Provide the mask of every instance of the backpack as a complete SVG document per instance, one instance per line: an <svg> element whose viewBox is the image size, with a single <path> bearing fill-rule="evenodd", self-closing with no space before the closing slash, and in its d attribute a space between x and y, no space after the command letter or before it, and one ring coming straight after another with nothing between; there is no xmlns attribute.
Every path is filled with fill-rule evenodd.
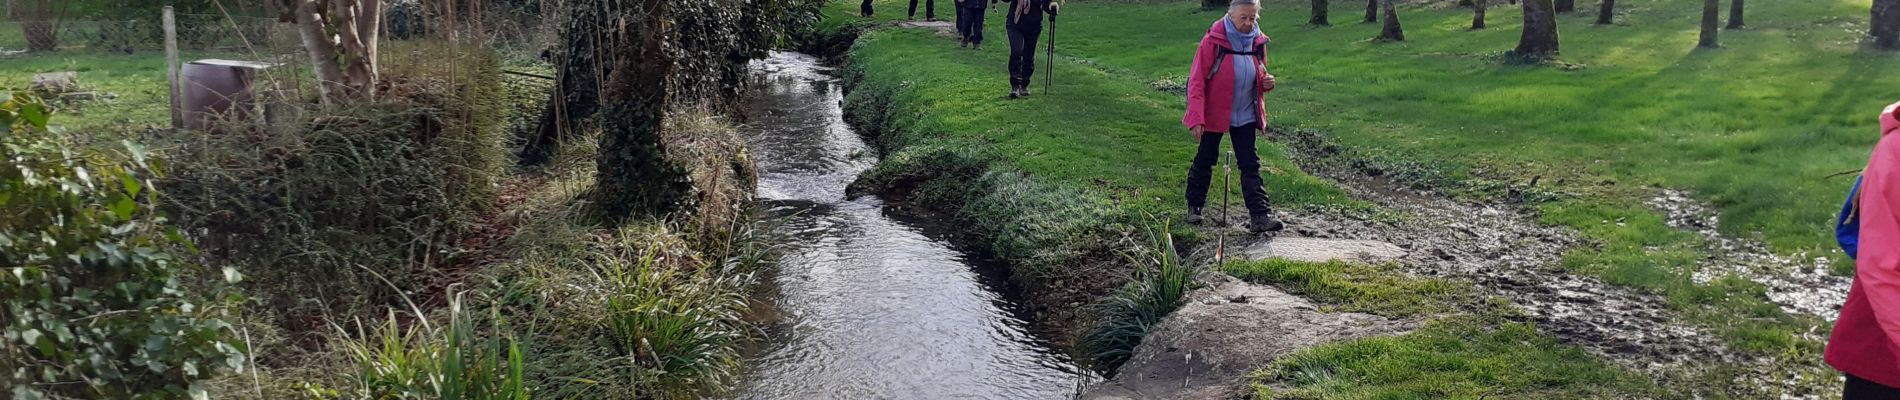
<svg viewBox="0 0 1900 400"><path fill-rule="evenodd" d="M1258 60L1260 56L1265 54L1266 50L1267 42L1263 42L1249 51L1242 52L1238 51L1234 51L1224 46L1216 46L1217 53L1212 66L1204 77L1204 80L1211 80L1220 69L1229 55L1254 56ZM1256 65L1260 62L1256 61Z"/></svg>
<svg viewBox="0 0 1900 400"><path fill-rule="evenodd" d="M1857 254L1860 231L1858 215L1860 210L1859 197L1859 190L1861 189L1864 177L1857 177L1844 203L1835 224L1835 236L1837 242L1850 259L1857 259Z"/></svg>

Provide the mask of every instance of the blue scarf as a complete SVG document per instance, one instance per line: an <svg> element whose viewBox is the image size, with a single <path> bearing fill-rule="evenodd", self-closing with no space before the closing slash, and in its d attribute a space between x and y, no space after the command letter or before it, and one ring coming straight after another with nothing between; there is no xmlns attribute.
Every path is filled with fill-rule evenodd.
<svg viewBox="0 0 1900 400"><path fill-rule="evenodd" d="M1258 94L1255 86L1258 70L1254 56L1229 56L1235 72L1234 77L1235 81L1231 114L1231 125L1239 126L1260 121L1257 106ZM1252 51L1255 42L1261 34L1257 26L1249 32L1241 33L1230 19L1222 18L1230 48L1236 51Z"/></svg>

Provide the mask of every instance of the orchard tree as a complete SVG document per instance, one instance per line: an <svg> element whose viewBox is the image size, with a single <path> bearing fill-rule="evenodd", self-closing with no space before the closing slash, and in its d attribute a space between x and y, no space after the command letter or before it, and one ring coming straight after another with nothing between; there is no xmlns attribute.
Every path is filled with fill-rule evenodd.
<svg viewBox="0 0 1900 400"><path fill-rule="evenodd" d="M1726 29L1740 29L1745 27L1744 18L1744 0L1732 0L1730 6L1730 11L1729 20Z"/></svg>
<svg viewBox="0 0 1900 400"><path fill-rule="evenodd" d="M1575 0L1555 0L1554 7L1556 13L1567 13L1574 12L1575 6Z"/></svg>
<svg viewBox="0 0 1900 400"><path fill-rule="evenodd" d="M1720 10L1720 0L1704 0L1701 24L1701 32L1698 47L1707 48L1714 48L1721 47L1718 38L1718 33Z"/></svg>
<svg viewBox="0 0 1900 400"><path fill-rule="evenodd" d="M378 73L378 44L381 27L383 0L281 0L285 14L280 16L280 21L294 24L297 28L326 102L334 103L355 99L373 99Z"/></svg>
<svg viewBox="0 0 1900 400"><path fill-rule="evenodd" d="M1871 12L1870 35L1875 38L1875 47L1888 50L1900 49L1900 22L1895 20L1900 18L1900 0L1873 0Z"/></svg>
<svg viewBox="0 0 1900 400"><path fill-rule="evenodd" d="M1518 46L1512 51L1512 55L1521 59L1532 60L1548 59L1559 53L1559 37L1557 25L1555 20L1552 0L1522 0L1523 18L1523 29Z"/></svg>
<svg viewBox="0 0 1900 400"><path fill-rule="evenodd" d="M1471 30L1480 30L1486 28L1485 21L1485 15L1488 0L1474 0L1473 2L1474 14Z"/></svg>
<svg viewBox="0 0 1900 400"><path fill-rule="evenodd" d="M1614 8L1615 0L1602 0L1596 24L1601 25L1608 25L1613 24Z"/></svg>
<svg viewBox="0 0 1900 400"><path fill-rule="evenodd" d="M1373 23L1378 21L1378 0L1368 0L1365 14L1363 22L1366 23Z"/></svg>
<svg viewBox="0 0 1900 400"><path fill-rule="evenodd" d="M1380 40L1401 41L1405 40L1404 35L1396 10L1395 3L1399 0L1387 0L1381 3L1384 10L1384 24L1381 33L1378 38Z"/></svg>
<svg viewBox="0 0 1900 400"><path fill-rule="evenodd" d="M1317 26L1330 26L1328 15L1328 0L1312 0L1312 5L1311 18L1309 24Z"/></svg>

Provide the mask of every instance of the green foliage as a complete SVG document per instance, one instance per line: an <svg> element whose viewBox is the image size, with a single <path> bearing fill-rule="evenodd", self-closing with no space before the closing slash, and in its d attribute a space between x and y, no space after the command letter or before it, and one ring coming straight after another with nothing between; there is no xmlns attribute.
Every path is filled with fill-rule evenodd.
<svg viewBox="0 0 1900 400"><path fill-rule="evenodd" d="M235 341L229 325L219 318L227 309L223 282L236 283L240 274L228 268L200 288L183 284L202 272L170 253L191 246L177 231L168 228L152 207L158 171L142 148L127 142L122 156L73 149L64 135L46 128L51 111L43 102L19 92L0 106L0 216L0 281L0 385L11 399L65 397L157 399L206 396L201 381L245 368L245 344ZM209 288L201 298L187 292Z"/></svg>
<svg viewBox="0 0 1900 400"><path fill-rule="evenodd" d="M700 266L669 264L669 259L678 260L688 249L679 242L622 230L622 241L648 239L646 243L626 242L610 248L614 253L595 255L593 268L606 288L604 326L615 347L629 366L635 397L646 396L657 398L695 398L700 395L720 393L729 388L737 372L741 358L738 345L746 336L747 325L743 318L747 305L743 289L752 281L749 273L725 270L718 264Z"/></svg>
<svg viewBox="0 0 1900 400"><path fill-rule="evenodd" d="M1599 360L1578 347L1564 345L1527 324L1464 317L1433 321L1417 332L1401 336L1367 338L1309 348L1285 357L1255 375L1256 399L1393 399L1566 398L1687 398L1687 393L1660 390L1652 381ZM1291 386L1277 391L1273 386Z"/></svg>
<svg viewBox="0 0 1900 400"><path fill-rule="evenodd" d="M355 385L345 397L335 391L312 386L308 394L318 398L478 400L525 400L531 398L524 376L526 361L523 353L496 308L490 318L491 325L486 332L480 332L463 305L463 295L458 293L450 298L446 311L448 320L446 325L432 325L419 309L414 311L415 322L405 329L394 310L373 331L365 332L359 320L355 333L337 326L341 334L362 339L343 341L342 345L358 366Z"/></svg>
<svg viewBox="0 0 1900 400"><path fill-rule="evenodd" d="M1135 349L1151 328L1158 324L1168 315L1183 305L1185 294L1196 286L1195 278L1200 269L1182 260L1176 250L1176 244L1168 231L1167 223L1163 222L1149 227L1146 242L1125 254L1135 267L1133 277L1118 291L1094 305L1097 321L1081 338L1080 346L1095 369L1109 375L1132 356Z"/></svg>
<svg viewBox="0 0 1900 400"><path fill-rule="evenodd" d="M1271 284L1289 292L1324 303L1340 311L1369 313L1400 318L1455 312L1477 301L1470 286L1441 279L1409 277L1392 264L1372 265L1340 261L1312 263L1278 259L1232 261L1223 268L1226 272L1238 278L1256 283Z"/></svg>
<svg viewBox="0 0 1900 400"><path fill-rule="evenodd" d="M255 278L253 285L269 307L281 311L354 313L371 304L393 304L397 297L393 289L366 273L364 268L390 278L398 287L412 288L421 277L414 274L457 258L458 239L479 216L496 205L496 184L503 165L505 134L500 130L505 111L498 79L500 67L494 53L435 43L385 47L385 60L432 60L385 66L387 91L377 103L329 109L298 110L287 105L285 116L220 123L215 132L184 132L171 136L176 173L170 176L164 206L186 226L203 231L200 244L214 260L241 266ZM421 67L456 68L453 74ZM296 330L316 330L320 326L291 326Z"/></svg>

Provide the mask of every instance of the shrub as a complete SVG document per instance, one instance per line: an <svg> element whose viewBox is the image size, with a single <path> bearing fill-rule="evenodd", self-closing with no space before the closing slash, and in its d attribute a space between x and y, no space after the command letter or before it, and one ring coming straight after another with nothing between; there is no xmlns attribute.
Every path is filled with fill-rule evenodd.
<svg viewBox="0 0 1900 400"><path fill-rule="evenodd" d="M222 123L218 133L188 133L173 144L178 167L170 182L164 205L199 235L209 257L243 266L260 288L296 288L265 293L279 310L316 306L310 312L375 303L390 304L397 298L386 285L364 273L365 268L388 277L399 288L413 288L419 271L448 262L459 254L456 239L497 203L497 180L504 162L499 62L492 52L418 44L415 48L393 45L385 49L385 58L428 60L411 63L393 63L385 69L382 96L376 103L302 112L293 108L267 119ZM319 326L291 326L292 330L312 330Z"/></svg>
<svg viewBox="0 0 1900 400"><path fill-rule="evenodd" d="M62 135L45 129L49 111L43 102L18 92L0 108L0 215L0 294L0 371L0 384L11 398L77 397L94 398L175 398L205 395L201 382L226 371L243 370L245 345L233 340L229 326L216 314L224 311L221 285L211 282L208 302L192 296L183 284L197 270L169 253L191 245L152 210L154 169L139 147L126 143L129 160L72 148ZM239 279L234 269L222 273L228 283Z"/></svg>

